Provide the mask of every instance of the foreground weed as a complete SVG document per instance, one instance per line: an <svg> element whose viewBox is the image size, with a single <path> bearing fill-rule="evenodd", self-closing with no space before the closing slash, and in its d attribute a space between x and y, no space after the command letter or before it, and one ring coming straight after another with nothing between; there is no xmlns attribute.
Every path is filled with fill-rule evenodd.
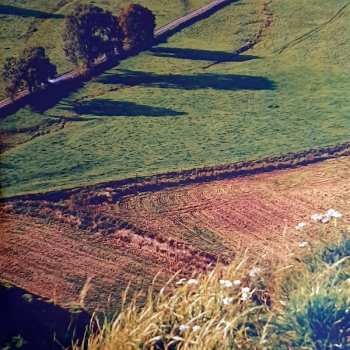
<svg viewBox="0 0 350 350"><path fill-rule="evenodd" d="M137 296L128 304L126 291L121 311L111 319L105 318L101 321L97 317L95 328L85 341L89 350L146 349L192 350L207 349L320 349L348 349L350 345L350 297L349 292L350 270L349 257L347 249L348 234L340 234L336 227L329 227L334 233L334 242L325 246L316 245L318 250L309 250L309 259L300 259L294 255L282 264L251 260L249 252L239 257L228 266L218 266L208 273L188 278L179 278L176 274L160 292L150 290L143 306L139 306ZM74 350L82 349L75 345Z"/></svg>

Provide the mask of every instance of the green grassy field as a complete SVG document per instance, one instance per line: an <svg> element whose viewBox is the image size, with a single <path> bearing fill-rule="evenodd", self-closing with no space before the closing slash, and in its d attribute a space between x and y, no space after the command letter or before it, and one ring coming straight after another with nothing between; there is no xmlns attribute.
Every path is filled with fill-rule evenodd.
<svg viewBox="0 0 350 350"><path fill-rule="evenodd" d="M6 151L2 156L2 189L5 196L28 192L43 191L129 177L258 158L348 141L350 128L350 83L349 76L350 30L348 25L350 17L350 5L332 20L332 16L350 1L295 0L271 1L270 8L273 14L273 23L257 46L238 59L229 54L258 32L264 18L262 11L264 0L244 0L231 5L209 18L188 28L171 38L168 43L126 61L102 75L52 108L40 115L24 109L2 121L0 129L7 130L48 119L75 118L62 129L36 138ZM212 63L223 58L228 62L207 67ZM313 30L302 39L297 38Z"/></svg>

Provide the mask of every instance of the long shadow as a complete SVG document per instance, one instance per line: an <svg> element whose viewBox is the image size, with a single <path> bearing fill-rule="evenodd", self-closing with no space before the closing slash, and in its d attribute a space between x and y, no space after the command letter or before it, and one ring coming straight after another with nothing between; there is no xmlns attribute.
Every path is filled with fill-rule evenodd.
<svg viewBox="0 0 350 350"><path fill-rule="evenodd" d="M69 110L81 115L107 116L105 117L114 116L120 116L137 117L141 116L152 117L168 117L181 116L187 113L180 112L170 109L138 104L131 102L120 101L116 101L108 99L96 99L89 101L80 103L73 106L61 107L61 109Z"/></svg>
<svg viewBox="0 0 350 350"><path fill-rule="evenodd" d="M38 350L42 349L51 350L60 350L68 348L75 341L82 341L86 329L89 325L91 317L87 312L83 311L78 313L74 313L53 304L44 301L35 296L29 294L24 290L16 287L7 288L0 285L0 304L1 310L0 325L1 329L0 336L0 349L9 349ZM20 341L19 336L24 340L23 346L19 346Z"/></svg>
<svg viewBox="0 0 350 350"><path fill-rule="evenodd" d="M76 81L68 81L56 86L50 85L48 89L38 92L34 94L28 99L28 103L31 107L34 112L43 113L53 107L63 99L66 98L84 86L84 81L74 80Z"/></svg>
<svg viewBox="0 0 350 350"><path fill-rule="evenodd" d="M127 86L141 86L159 88L165 88L189 90L202 89L231 90L229 91L240 90L273 90L276 88L276 84L268 78L257 76L208 73L189 75L173 75L169 74L163 75L140 71L118 70L122 74L106 74L99 79L99 82L107 84L121 84Z"/></svg>
<svg viewBox="0 0 350 350"><path fill-rule="evenodd" d="M18 7L13 6L9 5L0 5L0 15L10 15L24 17L32 17L44 19L53 18L62 18L65 17L61 14L50 13L37 10Z"/></svg>
<svg viewBox="0 0 350 350"><path fill-rule="evenodd" d="M63 99L66 98L83 87L86 81L88 81L92 76L97 76L107 69L111 68L117 65L118 60L111 59L98 67L91 71L89 76L83 77L82 76L72 80L64 81L56 85L50 84L47 89L38 92L31 95L26 99L25 103L29 104L33 110L39 113L42 113L55 106L59 102Z"/></svg>
<svg viewBox="0 0 350 350"><path fill-rule="evenodd" d="M15 102L11 104L6 108L0 109L0 118L5 117L8 115L16 113L19 109L24 107L28 105L34 111L38 113L43 113L53 107L59 102L63 99L66 98L84 86L84 80L74 79L76 80L67 81L62 83L58 85L53 85L51 84L45 89L26 96L20 100Z"/></svg>
<svg viewBox="0 0 350 350"><path fill-rule="evenodd" d="M150 50L154 56L161 57L165 57L181 59L200 60L207 61L211 61L218 62L216 61L235 62L243 62L259 58L257 56L249 55L241 55L233 53L221 51L214 51L193 49L181 48L159 47L155 47Z"/></svg>

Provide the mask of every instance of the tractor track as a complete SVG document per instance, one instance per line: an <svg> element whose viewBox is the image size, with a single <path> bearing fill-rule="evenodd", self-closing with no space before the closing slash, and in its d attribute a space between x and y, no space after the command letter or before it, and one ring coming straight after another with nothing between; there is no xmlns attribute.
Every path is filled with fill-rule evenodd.
<svg viewBox="0 0 350 350"><path fill-rule="evenodd" d="M298 45L304 41L307 40L315 34L319 32L325 28L325 27L334 22L342 16L350 5L350 2L341 7L330 19L318 26L300 36L293 40L289 42L277 50L274 51L274 53L282 54L285 51Z"/></svg>
<svg viewBox="0 0 350 350"><path fill-rule="evenodd" d="M249 41L245 44L240 47L233 52L232 55L239 55L248 51L252 49L259 43L263 40L263 38L266 34L266 33L271 26L273 22L273 15L271 10L270 9L270 5L272 1L273 0L268 0L263 3L262 11L263 21L263 22L259 30L256 34L254 39ZM226 60L220 60L203 67L202 69L208 69L216 65L221 64L227 62Z"/></svg>

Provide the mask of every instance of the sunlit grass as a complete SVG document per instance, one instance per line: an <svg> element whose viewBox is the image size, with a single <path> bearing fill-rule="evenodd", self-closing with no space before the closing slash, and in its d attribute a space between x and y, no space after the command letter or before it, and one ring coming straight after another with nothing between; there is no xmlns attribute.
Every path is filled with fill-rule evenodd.
<svg viewBox="0 0 350 350"><path fill-rule="evenodd" d="M77 121L67 123L64 129L39 137L6 152L2 158L2 188L5 196L28 192L46 191L138 176L144 176L185 169L223 164L337 144L349 140L349 81L348 77L350 48L348 40L350 7L333 21L322 27L347 1L325 2L320 0L271 1L269 7L273 15L272 27L267 28L262 40L255 49L248 52L236 62L230 54L248 39L254 37L265 19L262 13L264 0L243 0L229 6L210 17L177 34L159 48L125 61L118 67L110 70L52 108L40 115L27 110L21 110L6 121L7 126L19 125L25 118L65 120L76 117ZM295 44L294 39L320 26L320 30ZM207 67L221 57L228 62Z"/></svg>
<svg viewBox="0 0 350 350"><path fill-rule="evenodd" d="M43 46L54 63L57 64L59 72L64 72L73 67L67 60L64 55L63 48L62 35L64 15L68 14L77 3L82 2L89 2L75 0L71 1L61 0L33 0L29 2L21 2L14 0L2 0L0 6L0 17L1 15L0 27L2 35L0 49L0 67L8 56L18 54L22 47L30 46ZM175 0L162 0L161 2L154 0L139 0L138 3L148 7L157 15L157 25L162 26L192 10L207 4L210 0L193 0L189 1ZM128 0L98 0L93 3L110 11L117 15L123 7L132 2ZM0 97L4 97L4 87L2 79L0 79Z"/></svg>

